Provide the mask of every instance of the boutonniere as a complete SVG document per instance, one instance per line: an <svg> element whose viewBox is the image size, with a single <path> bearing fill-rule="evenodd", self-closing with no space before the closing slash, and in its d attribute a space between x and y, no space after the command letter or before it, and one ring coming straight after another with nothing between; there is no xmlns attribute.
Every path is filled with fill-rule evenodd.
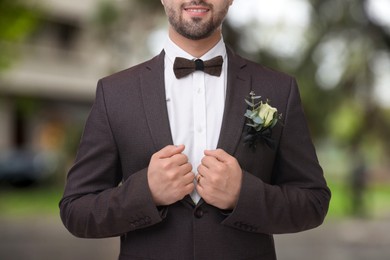
<svg viewBox="0 0 390 260"><path fill-rule="evenodd" d="M248 143L251 148L255 150L258 142L261 141L265 142L270 148L275 149L275 142L271 136L273 127L277 124L279 119L281 119L282 115L278 113L277 109L269 105L270 101L268 99L264 102L260 100L261 96L257 96L252 90L249 95L250 95L250 100L245 99L245 101L249 107L245 114L246 119L247 117L246 129L244 133L244 143Z"/></svg>

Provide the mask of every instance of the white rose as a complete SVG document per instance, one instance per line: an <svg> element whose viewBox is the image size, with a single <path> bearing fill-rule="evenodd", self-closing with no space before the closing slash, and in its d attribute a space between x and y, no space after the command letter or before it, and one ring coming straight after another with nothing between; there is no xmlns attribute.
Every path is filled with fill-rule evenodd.
<svg viewBox="0 0 390 260"><path fill-rule="evenodd" d="M271 125L274 117L275 113L277 113L277 109L273 107L271 107L268 103L260 104L258 116L264 121L263 126L265 128Z"/></svg>

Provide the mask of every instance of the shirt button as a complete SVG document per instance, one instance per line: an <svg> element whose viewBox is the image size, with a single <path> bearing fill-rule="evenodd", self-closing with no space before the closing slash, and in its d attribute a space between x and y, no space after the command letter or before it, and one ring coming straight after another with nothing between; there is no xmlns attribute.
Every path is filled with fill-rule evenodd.
<svg viewBox="0 0 390 260"><path fill-rule="evenodd" d="M201 208L197 208L194 213L195 217L198 218L202 218L204 214L203 209Z"/></svg>
<svg viewBox="0 0 390 260"><path fill-rule="evenodd" d="M203 129L200 127L197 129L198 133L202 133Z"/></svg>

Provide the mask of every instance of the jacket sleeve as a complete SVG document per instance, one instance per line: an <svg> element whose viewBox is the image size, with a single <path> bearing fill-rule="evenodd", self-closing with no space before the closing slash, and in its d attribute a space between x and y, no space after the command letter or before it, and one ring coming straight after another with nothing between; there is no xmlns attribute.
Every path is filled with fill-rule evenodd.
<svg viewBox="0 0 390 260"><path fill-rule="evenodd" d="M242 186L238 203L232 213L224 220L223 224L246 231L271 234L276 234L297 232L313 228L321 224L326 216L330 199L330 193L325 180L314 149L302 107L296 81L292 79L284 116L283 126L276 154L270 183L266 183L252 173L243 170Z"/></svg>
<svg viewBox="0 0 390 260"><path fill-rule="evenodd" d="M118 151L110 126L106 111L104 96L104 89L101 81L99 81L96 94L96 99L86 123L74 166L69 171L64 194L60 204L60 215L65 226L74 235L80 237L95 238L117 236L133 230L150 226L162 221L162 214L157 209L152 199L147 180L147 168L134 173L124 181L122 175Z"/></svg>

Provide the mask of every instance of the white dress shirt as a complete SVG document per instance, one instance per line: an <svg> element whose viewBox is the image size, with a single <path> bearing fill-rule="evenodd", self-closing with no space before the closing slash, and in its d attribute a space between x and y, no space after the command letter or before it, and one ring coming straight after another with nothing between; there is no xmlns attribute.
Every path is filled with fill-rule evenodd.
<svg viewBox="0 0 390 260"><path fill-rule="evenodd" d="M201 71L197 71L187 76L180 79L176 78L173 71L173 64L176 57L181 57L192 60L190 59L197 59L184 51L168 38L164 46L165 54L165 86L167 107L171 131L174 144L176 145L185 144L184 154L188 156L189 162L193 165L193 170L197 175L197 169L204 155L204 150L209 150L216 149L219 137L224 109L227 83L227 57L225 44L222 39L213 48L200 58L205 61L221 55L224 59L220 77L212 76ZM191 194L192 199L196 203L201 199L195 189Z"/></svg>

